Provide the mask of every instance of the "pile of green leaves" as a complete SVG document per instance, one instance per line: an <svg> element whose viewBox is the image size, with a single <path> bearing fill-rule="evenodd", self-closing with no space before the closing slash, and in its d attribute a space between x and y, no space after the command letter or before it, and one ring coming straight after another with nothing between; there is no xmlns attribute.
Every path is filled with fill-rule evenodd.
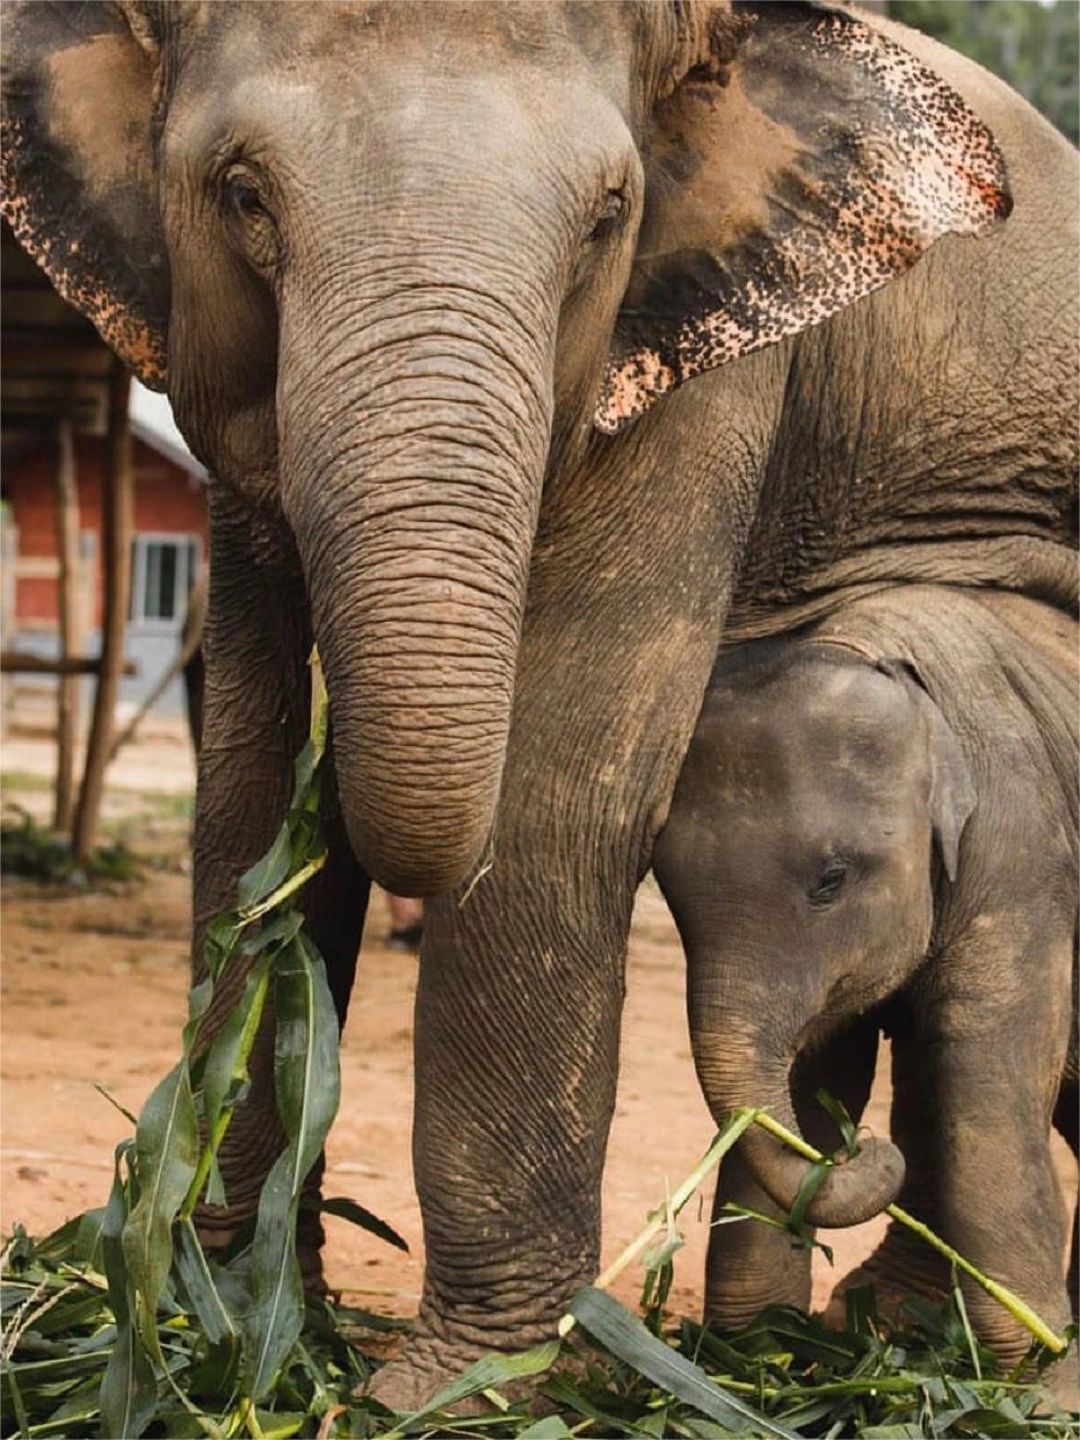
<svg viewBox="0 0 1080 1440"><path fill-rule="evenodd" d="M656 1232L666 1232L647 1254L642 1322L597 1286L579 1291L555 1341L518 1355L486 1356L415 1415L396 1415L356 1393L371 1369L349 1337L394 1326L362 1312L305 1305L296 1247L296 1224L305 1180L323 1146L339 1095L337 1020L322 960L304 931L295 897L325 861L320 822L321 764L326 748L327 708L316 665L310 738L296 763L293 803L269 851L239 882L236 906L210 923L203 979L191 990L179 1061L150 1094L130 1139L118 1146L109 1202L36 1243L18 1226L3 1256L0 1416L4 1435L136 1437L418 1436L469 1433L561 1440L568 1436L1025 1435L1072 1433L1066 1420L1034 1416L1043 1392L1015 1375L1000 1376L969 1330L958 1290L946 1311L915 1308L908 1330L889 1332L864 1293L851 1299L847 1332L837 1336L813 1319L788 1310L769 1310L741 1335L721 1336L686 1320L670 1335L662 1330L680 1207L748 1123L769 1121L761 1112L736 1112L700 1164L620 1258L626 1264ZM275 1017L274 1083L285 1146L263 1186L256 1216L220 1257L203 1252L193 1220L198 1202L226 1203L218 1153L236 1108L246 1098L250 1052L270 996ZM350 1200L324 1206L400 1246L395 1232ZM533 1376L538 1382L529 1401L508 1401L501 1390ZM462 1417L452 1408L479 1395L486 1413ZM807 1242L797 1218L790 1223L794 1240Z"/></svg>
<svg viewBox="0 0 1080 1440"><path fill-rule="evenodd" d="M868 1290L850 1293L845 1331L828 1330L820 1320L783 1307L768 1309L739 1334L722 1335L685 1319L672 1330L637 1319L602 1290L582 1290L571 1306L578 1323L571 1338L515 1356L487 1356L419 1413L399 1416L352 1392L367 1380L371 1367L354 1345L398 1324L344 1307L309 1307L304 1325L260 1404L243 1414L232 1401L221 1353L171 1283L163 1291L155 1322L157 1353L142 1419L146 1436L189 1437L211 1435L418 1437L457 1434L561 1440L571 1437L863 1436L867 1437L960 1436L1075 1436L1075 1421L1034 1410L1047 1399L1038 1387L998 1373L994 1358L975 1342L955 1298L942 1308L911 1301L909 1321L899 1330L881 1323ZM0 1425L4 1435L69 1437L126 1435L103 1410L103 1377L126 1346L103 1270L103 1212L94 1212L35 1244L18 1228L5 1253L0 1298L5 1337L0 1355ZM508 1400L501 1391L525 1378L544 1375L527 1399ZM484 1414L456 1415L446 1408L482 1395Z"/></svg>
<svg viewBox="0 0 1080 1440"><path fill-rule="evenodd" d="M0 831L0 871L3 875L53 884L76 885L130 881L138 876L138 867L132 851L121 841L96 847L84 866L77 863L69 839L41 825L22 807L10 802L4 806L5 816Z"/></svg>

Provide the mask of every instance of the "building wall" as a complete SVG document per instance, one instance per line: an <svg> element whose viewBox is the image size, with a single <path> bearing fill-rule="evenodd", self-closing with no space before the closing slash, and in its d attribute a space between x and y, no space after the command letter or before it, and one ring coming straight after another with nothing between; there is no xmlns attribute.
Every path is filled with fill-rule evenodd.
<svg viewBox="0 0 1080 1440"><path fill-rule="evenodd" d="M52 658L58 654L58 576L52 446L47 445L7 468L3 478L3 496L8 502L17 550L12 644L20 650ZM208 524L204 485L137 438L134 443L134 534L196 537L200 552L200 570L207 560ZM84 654L99 653L103 603L101 552L101 490L106 461L105 438L78 436L76 440L76 472L80 511L80 607ZM122 707L137 705L169 665L176 652L182 613L173 626L128 624L124 655L138 666L139 673L120 682ZM182 688L176 680L156 708L163 713L183 712ZM54 688L40 677L18 676L18 693Z"/></svg>
<svg viewBox="0 0 1080 1440"><path fill-rule="evenodd" d="M23 561L50 560L54 571L57 554L53 478L54 456L47 445L4 474L4 496L10 503L12 521L17 531L19 564L16 582L16 622L19 630L55 630L58 614L58 583L55 575L26 573L34 568ZM134 525L136 533L192 534L199 537L205 557L208 528L204 487L184 471L138 440L134 445L135 488ZM76 468L80 507L80 533L91 536L94 555L90 612L86 618L91 628L100 628L102 617L102 579L100 559L101 491L106 455L104 438L79 436L76 440Z"/></svg>

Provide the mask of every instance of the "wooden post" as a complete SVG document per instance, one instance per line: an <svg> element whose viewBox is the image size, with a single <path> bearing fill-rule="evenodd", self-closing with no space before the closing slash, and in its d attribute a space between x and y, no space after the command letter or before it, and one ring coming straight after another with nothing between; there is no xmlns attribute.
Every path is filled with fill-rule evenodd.
<svg viewBox="0 0 1080 1440"><path fill-rule="evenodd" d="M7 506L0 507L0 645L5 651L15 633L17 534ZM10 710L13 702L13 681L0 670L0 735L6 735Z"/></svg>
<svg viewBox="0 0 1080 1440"><path fill-rule="evenodd" d="M54 475L56 540L59 564L58 585L59 653L62 661L73 659L81 650L78 628L79 509L72 421L65 416L57 421ZM73 674L60 674L57 688L57 770L54 800L54 828L64 833L70 830L74 808L74 764L79 715L80 678Z"/></svg>
<svg viewBox="0 0 1080 1440"><path fill-rule="evenodd" d="M132 444L128 413L130 376L119 360L114 360L110 371L106 470L102 495L102 553L104 584L104 604L100 670L97 682L83 778L74 826L73 843L76 859L84 863L89 857L95 841L112 738L115 708L124 660L123 651L130 591L131 547L133 527L133 475Z"/></svg>

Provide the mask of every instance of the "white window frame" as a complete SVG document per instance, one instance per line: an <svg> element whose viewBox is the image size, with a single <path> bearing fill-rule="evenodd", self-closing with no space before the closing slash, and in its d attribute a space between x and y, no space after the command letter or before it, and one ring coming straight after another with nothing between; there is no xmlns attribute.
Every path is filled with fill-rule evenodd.
<svg viewBox="0 0 1080 1440"><path fill-rule="evenodd" d="M129 609L129 627L138 634L176 634L181 630L185 619L187 598L202 569L203 553L201 537L196 533L139 531L132 538L132 551L131 599ZM176 586L177 612L172 619L147 618L144 613L146 594L146 549L152 544L173 546L179 550ZM190 574L183 573L190 557L192 563Z"/></svg>

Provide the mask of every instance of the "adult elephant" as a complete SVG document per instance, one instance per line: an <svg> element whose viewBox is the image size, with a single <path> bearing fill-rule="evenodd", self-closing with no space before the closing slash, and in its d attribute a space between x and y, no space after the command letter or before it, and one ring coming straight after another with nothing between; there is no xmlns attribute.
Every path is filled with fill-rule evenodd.
<svg viewBox="0 0 1080 1440"><path fill-rule="evenodd" d="M615 1084L625 948L634 891L650 860L740 574L739 626L782 629L847 586L944 577L1070 599L1075 172L1069 147L1004 85L927 40L823 6L690 3L402 4L14 5L7 14L7 213L25 245L148 383L167 388L184 434L214 476L205 714L196 825L195 917L205 922L277 826L305 716L305 653L317 638L330 690L340 817L309 913L344 1014L369 874L397 893L431 895L417 1008L416 1178L424 1214L427 1269L421 1313L404 1361L385 1375L383 1394L403 1402L482 1348L523 1346L542 1335L597 1262L599 1183ZM250 1209L275 1147L264 1046L225 1164L231 1223ZM999 152L984 121L1008 154L1017 211L991 240L950 239L906 279L875 293L945 232L988 232L1010 209Z"/></svg>

